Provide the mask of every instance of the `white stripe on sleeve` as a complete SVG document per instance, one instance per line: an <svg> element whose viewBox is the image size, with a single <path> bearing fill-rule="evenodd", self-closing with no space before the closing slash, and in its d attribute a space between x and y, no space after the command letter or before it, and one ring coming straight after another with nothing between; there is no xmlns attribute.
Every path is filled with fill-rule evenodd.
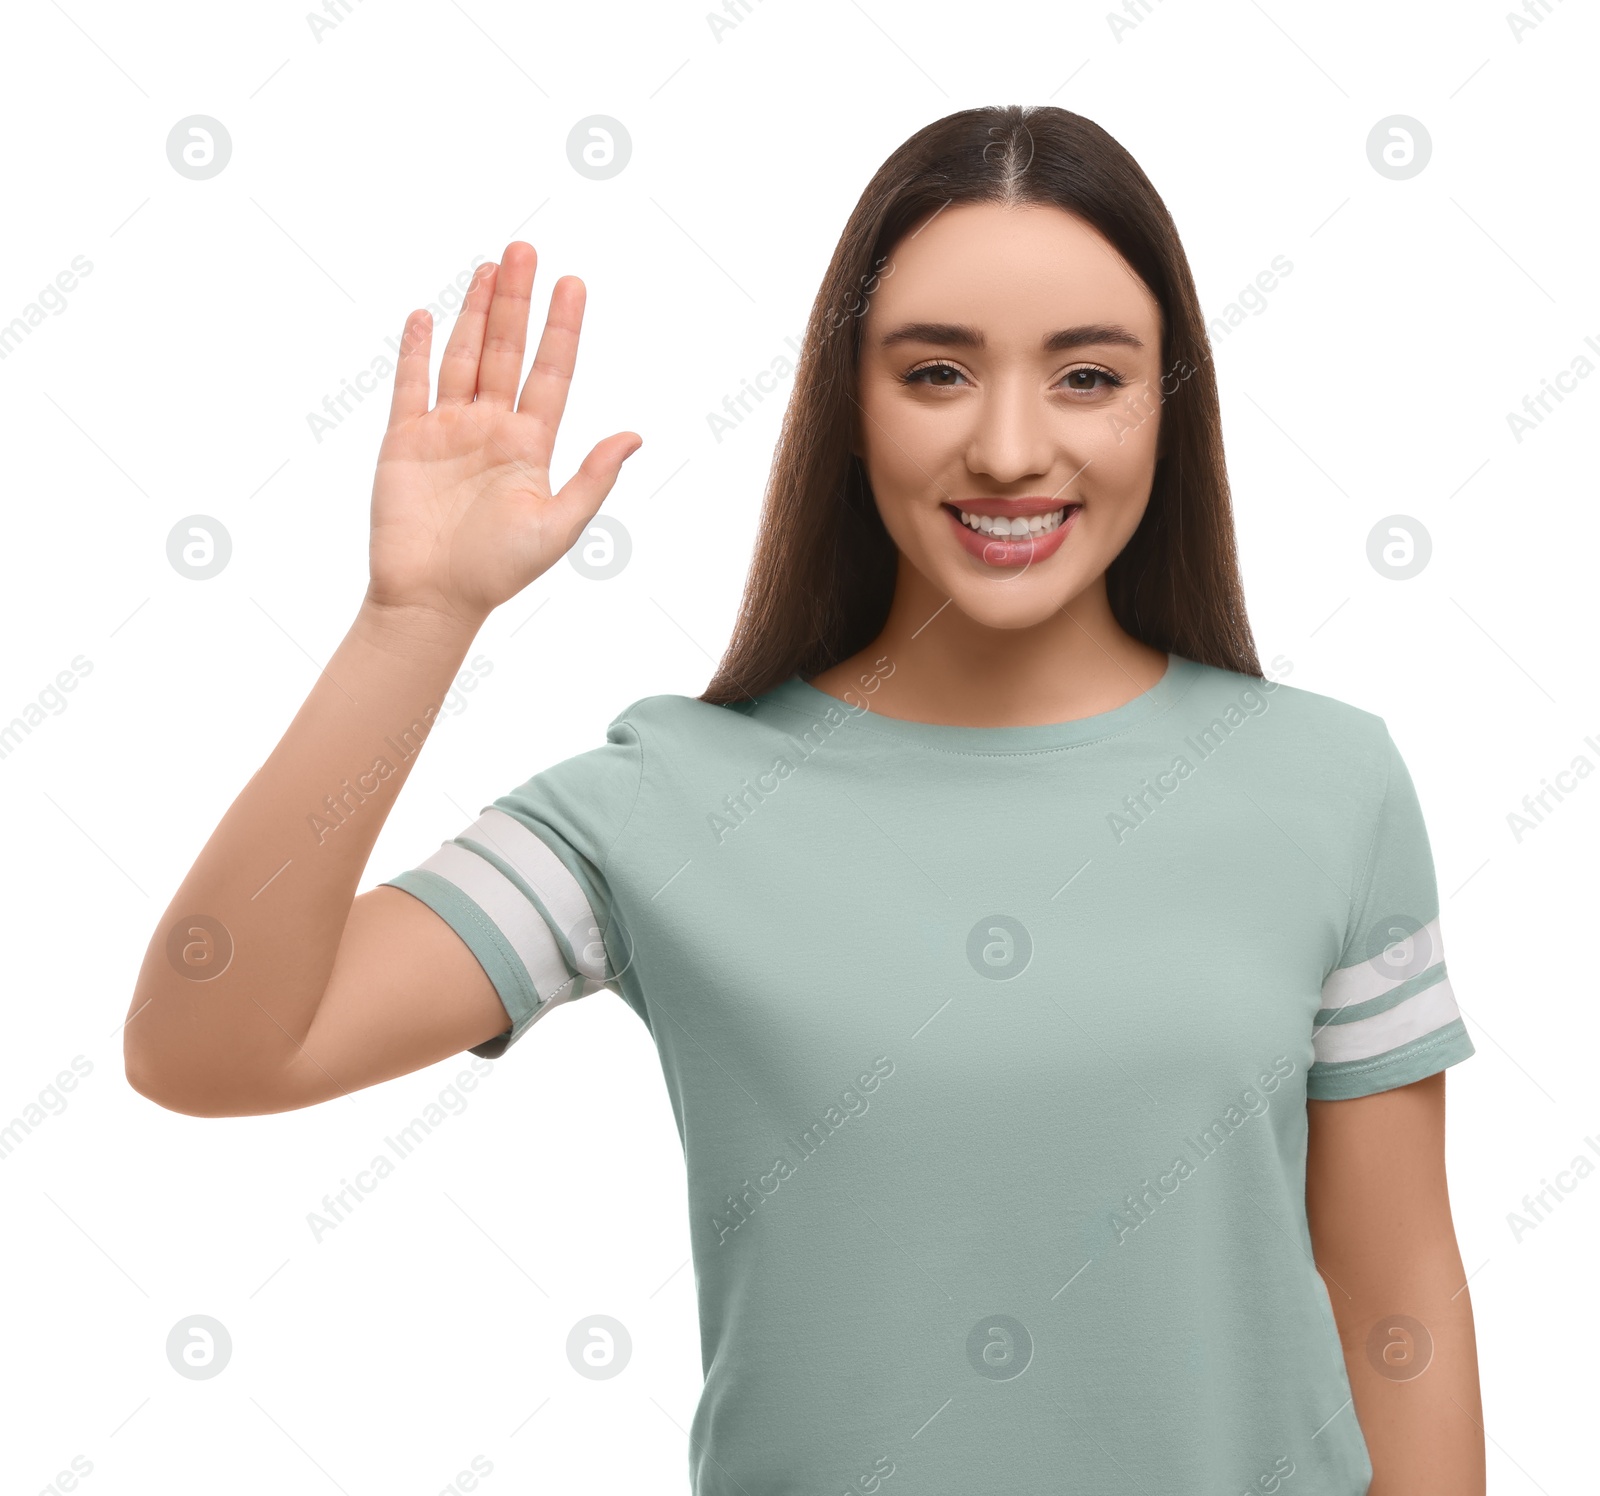
<svg viewBox="0 0 1600 1496"><path fill-rule="evenodd" d="M585 892L558 856L524 824L503 811L490 809L458 836L458 840L480 843L507 864L532 889L572 948L576 964L584 976L598 983L607 978L603 950L593 932L598 933L598 925ZM601 950L600 960L595 959L594 950Z"/></svg>
<svg viewBox="0 0 1600 1496"><path fill-rule="evenodd" d="M548 1004L572 997L574 986L561 951L539 911L515 885L482 856L452 841L445 843L418 866L447 880L473 901L496 926L527 969L539 997Z"/></svg>
<svg viewBox="0 0 1600 1496"><path fill-rule="evenodd" d="M1386 963L1373 959L1330 973L1322 989L1321 1006L1326 1009L1338 1009L1362 1003L1392 990L1402 983L1443 959L1439 919L1435 919L1401 943L1392 971L1385 968Z"/></svg>
<svg viewBox="0 0 1600 1496"><path fill-rule="evenodd" d="M1315 1062L1328 1063L1367 1059L1389 1052L1446 1025L1460 1016L1449 981L1447 977L1373 1016L1347 1023L1326 1023L1315 1032L1313 1042Z"/></svg>

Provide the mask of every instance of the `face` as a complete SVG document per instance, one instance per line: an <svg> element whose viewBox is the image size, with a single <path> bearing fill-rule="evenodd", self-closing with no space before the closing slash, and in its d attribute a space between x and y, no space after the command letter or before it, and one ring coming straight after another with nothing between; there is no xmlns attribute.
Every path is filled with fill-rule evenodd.
<svg viewBox="0 0 1600 1496"><path fill-rule="evenodd" d="M901 587L918 579L936 605L946 598L977 623L1010 630L1040 623L1102 583L1105 570L1133 534L1144 512L1154 475L1160 427L1161 310L1151 293L1099 232L1054 205L967 204L944 209L892 250L862 321L856 452L862 457L883 522L901 554Z"/></svg>

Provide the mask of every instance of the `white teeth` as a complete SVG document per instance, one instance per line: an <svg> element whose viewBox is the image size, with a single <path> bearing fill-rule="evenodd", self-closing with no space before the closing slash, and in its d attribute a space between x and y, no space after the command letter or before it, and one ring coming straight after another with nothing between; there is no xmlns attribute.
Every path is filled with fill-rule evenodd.
<svg viewBox="0 0 1600 1496"><path fill-rule="evenodd" d="M1061 524L1067 511L1065 506L1049 513L1025 517L1009 518L975 514L967 511L959 511L962 522L978 532L998 538L1017 538L1047 534Z"/></svg>

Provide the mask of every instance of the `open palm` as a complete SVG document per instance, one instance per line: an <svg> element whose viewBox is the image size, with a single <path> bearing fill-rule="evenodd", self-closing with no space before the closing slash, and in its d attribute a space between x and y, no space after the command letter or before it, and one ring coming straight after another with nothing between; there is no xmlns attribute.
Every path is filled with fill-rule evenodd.
<svg viewBox="0 0 1600 1496"><path fill-rule="evenodd" d="M623 462L642 442L635 432L621 432L598 443L563 488L551 494L549 466L575 363L585 297L582 280L567 275L555 282L546 324L526 381L518 394L536 255L531 245L518 240L507 246L501 263L479 266L442 355L436 404L429 408L432 319L425 310L409 314L397 366L389 424L379 454L372 496L369 599L374 605L431 612L474 627L566 553L611 490Z"/></svg>

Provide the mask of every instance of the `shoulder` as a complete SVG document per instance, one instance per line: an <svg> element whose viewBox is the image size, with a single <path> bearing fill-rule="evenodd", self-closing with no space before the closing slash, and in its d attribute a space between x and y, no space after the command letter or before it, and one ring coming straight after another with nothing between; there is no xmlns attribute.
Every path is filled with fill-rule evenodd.
<svg viewBox="0 0 1600 1496"><path fill-rule="evenodd" d="M1260 730L1237 732L1240 740L1251 745L1248 756L1260 764L1278 765L1296 779L1335 787L1361 801L1381 796L1397 754L1385 720L1379 714L1347 701L1286 682L1284 673L1264 679L1204 664L1180 709L1187 725L1201 731L1221 725L1234 729L1259 718Z"/></svg>
<svg viewBox="0 0 1600 1496"><path fill-rule="evenodd" d="M712 704L687 695L663 693L640 698L618 713L607 730L611 740L631 742L640 758L644 782L682 785L712 776L723 780L731 767L747 772L767 754L781 752L785 730L793 730L792 713L782 708L782 690L728 705Z"/></svg>
<svg viewBox="0 0 1600 1496"><path fill-rule="evenodd" d="M647 752L652 744L665 747L710 746L722 741L734 741L749 736L751 721L750 703L727 706L711 704L694 697L671 693L661 693L640 698L618 713L611 725L626 724L644 741Z"/></svg>
<svg viewBox="0 0 1600 1496"><path fill-rule="evenodd" d="M1342 747L1359 749L1381 743L1387 738L1387 726L1380 715L1350 702L1289 683L1283 676L1261 678L1209 665L1200 665L1191 697L1192 708L1198 715L1232 701L1244 710L1279 719L1285 731L1328 735Z"/></svg>

